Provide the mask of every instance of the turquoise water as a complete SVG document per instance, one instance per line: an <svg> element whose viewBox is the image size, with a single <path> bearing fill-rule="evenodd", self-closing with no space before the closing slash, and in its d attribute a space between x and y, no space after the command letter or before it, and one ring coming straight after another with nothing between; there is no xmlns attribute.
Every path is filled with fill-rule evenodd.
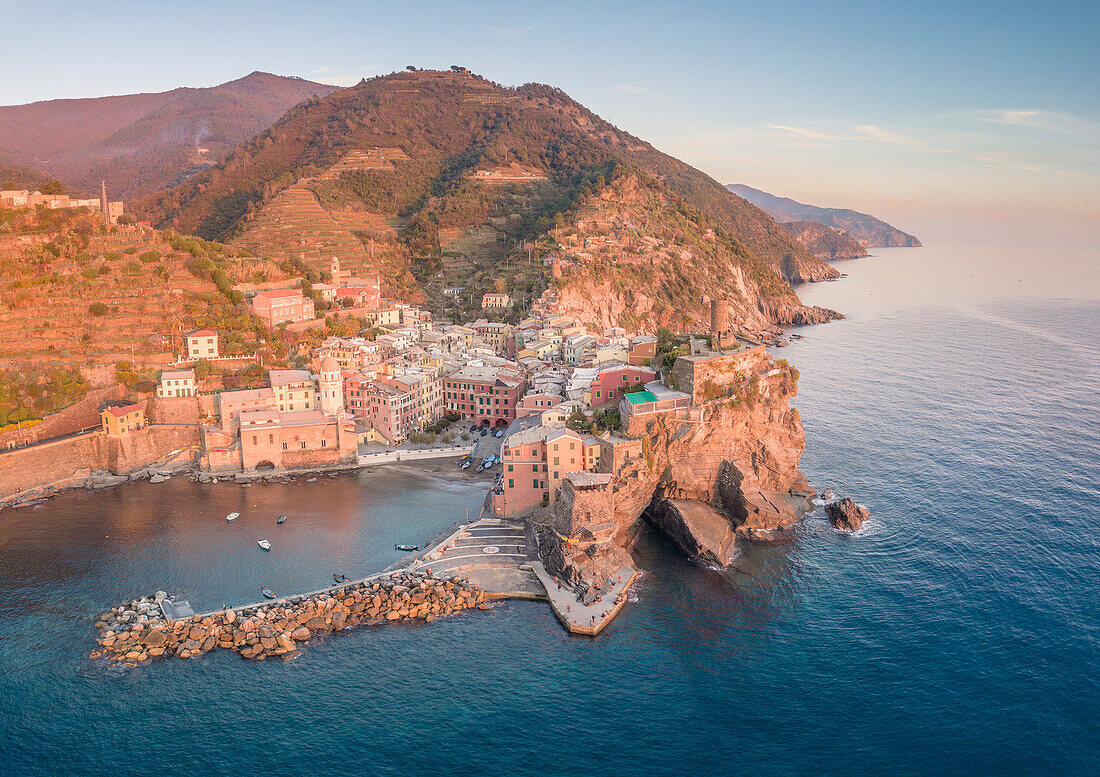
<svg viewBox="0 0 1100 777"><path fill-rule="evenodd" d="M800 407L808 439L804 468L814 484L854 496L873 510L873 521L856 537L835 533L819 514L807 519L789 543L747 548L728 572L712 572L684 560L659 536L644 537L635 554L646 573L623 614L596 640L566 636L544 604L515 602L427 625L359 630L314 644L293 663L245 663L227 652L122 671L88 661L92 615L126 597L166 587L202 607L252 599L262 584L287 592L318 587L334 572L367 573L393 560L393 542L422 541L481 503L481 488L412 473L375 471L312 484L202 487L181 481L62 496L36 509L0 513L0 744L4 774L646 774L1083 774L1100 772L1100 399L1100 305L1093 257L968 246L881 250L880 256L838 265L850 278L799 290L807 301L844 310L847 320L801 331L808 338L780 352L802 370ZM254 546L262 536L276 545L269 555ZM227 528L222 517L233 509L243 516Z"/></svg>

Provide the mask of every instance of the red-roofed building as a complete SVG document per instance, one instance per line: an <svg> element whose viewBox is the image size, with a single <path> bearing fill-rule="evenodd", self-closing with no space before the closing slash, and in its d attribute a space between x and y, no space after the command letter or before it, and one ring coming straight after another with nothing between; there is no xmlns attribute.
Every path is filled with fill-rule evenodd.
<svg viewBox="0 0 1100 777"><path fill-rule="evenodd" d="M144 406L140 404L132 404L124 406L105 408L101 413L101 419L103 431L112 436L121 436L146 426L146 420Z"/></svg>
<svg viewBox="0 0 1100 777"><path fill-rule="evenodd" d="M192 332L185 337L185 351L187 359L198 359L217 358L219 354L219 340L217 332L209 329L203 329Z"/></svg>

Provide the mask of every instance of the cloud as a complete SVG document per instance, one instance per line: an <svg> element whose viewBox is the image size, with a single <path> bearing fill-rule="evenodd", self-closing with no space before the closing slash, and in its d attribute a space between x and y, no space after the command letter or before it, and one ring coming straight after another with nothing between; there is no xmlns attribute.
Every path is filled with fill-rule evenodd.
<svg viewBox="0 0 1100 777"><path fill-rule="evenodd" d="M496 26L490 27L491 31L498 35L505 36L519 36L524 35L534 30L534 26L529 25L527 26L508 28L504 28Z"/></svg>
<svg viewBox="0 0 1100 777"><path fill-rule="evenodd" d="M779 125L768 125L769 129L778 130L804 137L821 140L834 140L843 139L836 136L827 134L813 130L804 128Z"/></svg>
<svg viewBox="0 0 1100 777"><path fill-rule="evenodd" d="M623 92L635 95L653 94L652 90L643 87L625 84L616 84L613 89Z"/></svg>

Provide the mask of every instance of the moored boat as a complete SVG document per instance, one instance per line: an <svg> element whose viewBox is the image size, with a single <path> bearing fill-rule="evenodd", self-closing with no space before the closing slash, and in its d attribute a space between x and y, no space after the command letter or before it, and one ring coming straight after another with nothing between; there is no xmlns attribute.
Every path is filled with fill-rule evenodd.
<svg viewBox="0 0 1100 777"><path fill-rule="evenodd" d="M395 544L395 550L402 551L410 552L419 550L419 544Z"/></svg>
<svg viewBox="0 0 1100 777"><path fill-rule="evenodd" d="M265 597L269 599L274 599L278 596L274 591L268 588L261 588L261 594Z"/></svg>
<svg viewBox="0 0 1100 777"><path fill-rule="evenodd" d="M240 516L240 512L230 512L226 517L226 521L231 522Z"/></svg>
<svg viewBox="0 0 1100 777"><path fill-rule="evenodd" d="M283 524L287 520L287 516L285 515L280 515L277 520L278 525L279 524Z"/></svg>
<svg viewBox="0 0 1100 777"><path fill-rule="evenodd" d="M266 551L270 551L271 547L271 543L266 539L262 539L258 541L259 547Z"/></svg>

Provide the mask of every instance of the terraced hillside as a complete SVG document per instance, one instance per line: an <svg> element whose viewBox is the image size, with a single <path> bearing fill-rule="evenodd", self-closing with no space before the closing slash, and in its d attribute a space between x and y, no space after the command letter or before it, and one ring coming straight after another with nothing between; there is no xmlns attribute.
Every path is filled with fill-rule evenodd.
<svg viewBox="0 0 1100 777"><path fill-rule="evenodd" d="M626 169L654 179L670 199L683 201L740 247L732 258L766 268L788 292L787 283L836 277L838 272L811 255L765 213L734 195L708 176L607 123L557 89L532 83L512 90L467 73L416 71L380 77L294 107L279 122L218 165L181 186L134 205L156 223L241 246L261 256L289 256L319 263L330 250L345 251L350 267L361 261L388 262L382 277L406 278L402 265L412 272L422 291L436 302L444 286L466 286L472 299L493 285L517 260L538 245L538 260L554 249L548 235L557 218L610 179L613 170ZM782 300L772 305L745 315L770 314ZM316 208L334 216L328 223ZM302 190L316 194L316 204Z"/></svg>
<svg viewBox="0 0 1100 777"><path fill-rule="evenodd" d="M181 334L197 327L213 326L224 332L223 341L228 351L251 352L261 340L262 328L240 303L219 290L218 277L227 290L234 281L274 280L284 276L276 266L258 259L230 258L212 243L204 245L142 226L103 227L92 214L78 211L0 211L0 369L28 372L111 365L122 360L153 365L165 362L180 349Z"/></svg>

